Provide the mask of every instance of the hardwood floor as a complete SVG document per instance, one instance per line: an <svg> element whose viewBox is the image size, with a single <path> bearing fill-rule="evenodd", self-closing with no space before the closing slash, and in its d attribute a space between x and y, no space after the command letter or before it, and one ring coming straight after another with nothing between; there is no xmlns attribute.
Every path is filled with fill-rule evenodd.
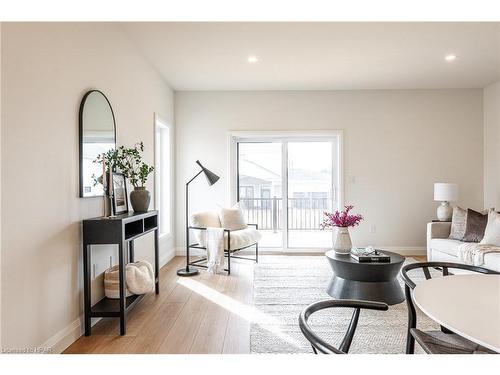
<svg viewBox="0 0 500 375"><path fill-rule="evenodd" d="M150 294L128 314L127 332L126 336L119 336L119 319L104 318L92 328L92 335L88 337L83 336L66 349L65 353L166 353L209 353L218 354L222 353L245 354L250 352L250 323L242 312L246 306L251 306L253 302L253 273L254 263L247 261L232 262L232 272L231 276L209 274L203 271L197 276L189 278L178 278L175 271L184 264L184 257L176 257L160 270L160 295ZM424 262L426 257L413 257Z"/></svg>
<svg viewBox="0 0 500 375"><path fill-rule="evenodd" d="M232 262L232 272L230 276L209 274L203 271L197 276L190 278L178 278L175 271L184 264L184 257L176 257L160 270L160 294L157 296L153 294L146 296L143 301L130 312L127 323L127 335L119 336L119 323L118 319L104 318L92 328L92 335L88 337L83 336L66 349L64 353L192 353L249 353L250 323L235 313L236 308L232 309L231 304L238 306L251 304L253 293L253 263L248 261Z"/></svg>

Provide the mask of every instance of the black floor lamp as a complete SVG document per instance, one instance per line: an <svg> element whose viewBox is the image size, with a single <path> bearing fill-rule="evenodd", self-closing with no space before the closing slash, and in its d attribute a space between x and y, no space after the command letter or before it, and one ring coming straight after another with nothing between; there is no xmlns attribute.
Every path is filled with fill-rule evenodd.
<svg viewBox="0 0 500 375"><path fill-rule="evenodd" d="M209 170L204 167L198 159L196 162L202 169L192 178L186 183L186 239L186 267L184 268L178 269L177 274L179 276L193 276L198 274L198 269L189 267L189 194L189 184L195 179L202 173L204 173L210 186L214 184L219 180L219 176L218 176Z"/></svg>

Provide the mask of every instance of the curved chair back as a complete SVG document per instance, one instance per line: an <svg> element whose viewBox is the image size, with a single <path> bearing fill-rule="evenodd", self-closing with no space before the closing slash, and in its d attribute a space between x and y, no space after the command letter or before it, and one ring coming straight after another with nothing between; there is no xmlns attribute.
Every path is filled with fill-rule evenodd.
<svg viewBox="0 0 500 375"><path fill-rule="evenodd" d="M427 280L432 278L429 269L431 268L438 269L442 269L442 275L446 276L450 275L449 269L456 269L479 273L484 274L500 274L498 272L488 269L482 267L463 264L458 263L444 262L420 262L406 265L402 268L401 273L403 279L406 285L412 289L414 289L416 285L411 279L408 274L408 271L420 268L422 268L424 274Z"/></svg>
<svg viewBox="0 0 500 375"><path fill-rule="evenodd" d="M299 325L302 332L305 337L310 343L315 354L321 353L326 354L348 354L357 325L360 313L360 309L365 309L387 311L389 306L384 303L378 302L355 300L324 300L312 304L306 307L301 313L299 317ZM308 322L309 317L314 313L321 310L329 308L339 308L337 307L350 308L354 308L350 323L346 333L338 349L325 341L313 332Z"/></svg>
<svg viewBox="0 0 500 375"><path fill-rule="evenodd" d="M420 262L406 265L401 269L401 275L405 284L405 294L408 310L408 320L407 339L406 354L414 354L414 346L415 340L411 333L411 330L416 328L417 320L416 310L412 300L411 290L415 288L416 284L410 277L408 274L409 271L421 268L427 280L432 278L430 271L430 269L441 269L443 277L451 274L450 269L454 269L486 274L500 274L498 272L481 267L457 263L445 262ZM452 332L443 327L441 327L441 330L446 333L450 333Z"/></svg>

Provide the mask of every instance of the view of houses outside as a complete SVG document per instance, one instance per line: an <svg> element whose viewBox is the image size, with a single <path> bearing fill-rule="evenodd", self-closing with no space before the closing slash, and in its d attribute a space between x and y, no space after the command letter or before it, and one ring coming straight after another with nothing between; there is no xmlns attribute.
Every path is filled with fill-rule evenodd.
<svg viewBox="0 0 500 375"><path fill-rule="evenodd" d="M288 247L293 248L330 247L332 242L331 231L320 231L319 226L323 218L323 212L332 210L332 142L287 142L287 177L288 199L285 199L285 206L288 210L288 228L283 228L283 181L282 150L283 144L279 142L267 142L263 143L239 143L239 199L248 223L257 223L263 234L261 246L266 247L283 247L283 230L288 230Z"/></svg>

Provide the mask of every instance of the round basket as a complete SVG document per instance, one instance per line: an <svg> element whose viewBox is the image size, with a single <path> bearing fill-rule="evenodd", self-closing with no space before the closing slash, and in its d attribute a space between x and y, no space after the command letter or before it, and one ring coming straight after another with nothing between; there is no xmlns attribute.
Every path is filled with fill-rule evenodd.
<svg viewBox="0 0 500 375"><path fill-rule="evenodd" d="M120 299L119 278L119 265L115 265L104 272L104 289L106 297L112 299ZM126 297L133 295L126 286Z"/></svg>

